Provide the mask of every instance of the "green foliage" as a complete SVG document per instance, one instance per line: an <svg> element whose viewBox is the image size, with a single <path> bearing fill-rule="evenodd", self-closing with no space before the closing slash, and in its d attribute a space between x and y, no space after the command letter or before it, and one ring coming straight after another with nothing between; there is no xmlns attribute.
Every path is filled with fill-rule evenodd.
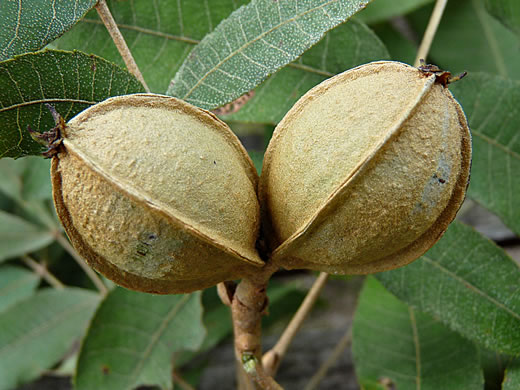
<svg viewBox="0 0 520 390"><path fill-rule="evenodd" d="M516 0L485 0L486 7L491 14L496 17L512 30L516 32L520 36L520 3Z"/></svg>
<svg viewBox="0 0 520 390"><path fill-rule="evenodd" d="M314 46L296 61L280 70L269 78L254 90L254 95L242 109L232 115L223 115L224 120L233 120L247 122L276 124L302 95L317 84L334 75L361 64L376 60L389 58L388 52L377 36L365 24L353 20L330 31L323 40Z"/></svg>
<svg viewBox="0 0 520 390"><path fill-rule="evenodd" d="M177 351L184 349L196 350L204 339L205 330L202 324L202 308L200 300L201 292L185 295L157 296L116 288L107 296L98 309L91 323L88 335L84 341L78 363L78 370L75 379L76 390L94 389L130 390L142 384L155 385L165 388L172 388L171 361Z"/></svg>
<svg viewBox="0 0 520 390"><path fill-rule="evenodd" d="M519 36L516 35L487 13L484 7L483 0L460 0L456 1L449 1L432 45L429 56L432 62L455 73L459 73L463 71L474 72L485 72L517 80L520 80L520 43ZM429 6L416 14L410 20L414 29L422 35L431 11Z"/></svg>
<svg viewBox="0 0 520 390"><path fill-rule="evenodd" d="M0 390L10 390L27 381L36 378L59 361L70 348L75 340L81 336L99 300L97 294L78 289L69 288L61 290L43 289L31 297L9 308L0 314Z"/></svg>
<svg viewBox="0 0 520 390"><path fill-rule="evenodd" d="M391 58L412 64L432 10L433 0L305 0L228 0L128 1L108 0L109 7L151 91L179 96L205 108L225 107L217 111L223 119L251 125L276 124L303 93L327 78L368 61ZM372 278L367 279L354 322L353 351L360 383L367 389L388 389L389 381L401 389L469 389L483 388L481 365L485 371L486 389L520 389L519 362L499 353L520 354L520 275L518 267L502 250L466 226L453 223L442 240L421 259L404 268L376 276L401 302ZM94 9L92 0L63 1L29 0L0 2L0 127L0 157L18 157L41 154L43 148L29 137L27 126L46 132L55 125L45 103L53 105L66 121L89 106L111 96L143 91L140 83L123 68L124 62ZM48 160L30 157L18 160L0 159L0 260L13 262L0 265L0 390L32 380L61 360L73 342L85 337L86 325L100 301L99 294L76 288L54 291L38 288L41 276L15 264L16 258L28 254L64 278L66 284L80 286L70 257L64 257L55 240L61 229L52 211ZM473 136L472 181L467 195L498 215L516 234L520 234L520 128L520 73L520 3L516 0L462 0L449 2L427 59L454 73L469 71L467 78L449 86L467 114ZM199 353L209 350L232 333L229 310L218 302L213 290L202 295L150 296L116 288L101 302L81 347L76 374L76 389L131 389L141 384L152 384L171 389L172 352L177 369ZM270 314L264 326L295 310L303 296L291 286L269 285ZM260 173L264 151L249 151ZM78 354L64 362L64 372L70 372ZM243 103L225 106L248 91ZM30 53L47 46L53 50Z"/></svg>
<svg viewBox="0 0 520 390"><path fill-rule="evenodd" d="M41 49L67 31L76 23L96 4L97 0L58 1L52 0L31 0L27 1L4 1L0 2L0 46L0 62L16 55Z"/></svg>
<svg viewBox="0 0 520 390"><path fill-rule="evenodd" d="M206 0L203 5L193 0L163 1L156 2L138 1L120 1L112 0L107 2L110 9L144 77L152 91L163 94L184 60L195 45L233 11L241 5L246 4L248 0ZM95 11L86 16L75 28L53 44L58 48L69 50L77 49L89 53L93 53L122 66L123 62L117 49Z"/></svg>
<svg viewBox="0 0 520 390"><path fill-rule="evenodd" d="M451 86L452 91L464 108L471 130L473 138L473 150L472 177L468 195L498 215L515 233L520 234L520 177L520 138L518 124L520 120L520 82L482 73L473 73L461 82Z"/></svg>
<svg viewBox="0 0 520 390"><path fill-rule="evenodd" d="M19 157L27 155L39 155L43 148L28 135L27 126L44 132L55 126L50 112L43 104L52 104L66 121L91 105L112 96L142 91L142 87L135 78L127 72L100 58L77 52L45 51L32 54L25 54L0 63L0 129L0 157Z"/></svg>
<svg viewBox="0 0 520 390"><path fill-rule="evenodd" d="M415 389L430 390L447 389L470 390L482 388L483 378L475 346L457 334L449 330L429 316L412 309L388 292L384 288L376 279L369 277L366 281L360 297L353 325L353 344L352 348L357 376L361 385L379 383L389 385L383 388L396 388L400 390L410 390Z"/></svg>
<svg viewBox="0 0 520 390"><path fill-rule="evenodd" d="M472 229L458 222L453 222L441 241L418 260L405 267L375 275L390 292L416 309L430 314L450 328L490 349L512 354L517 354L520 348L520 268L504 251Z"/></svg>
<svg viewBox="0 0 520 390"><path fill-rule="evenodd" d="M22 268L8 265L0 266L0 313L4 311L11 306L31 296L35 292L36 288L40 281L39 277L35 274Z"/></svg>
<svg viewBox="0 0 520 390"><path fill-rule="evenodd" d="M505 372L505 376L502 390L515 390L520 388L520 362L518 359L511 362L507 368Z"/></svg>
<svg viewBox="0 0 520 390"><path fill-rule="evenodd" d="M368 4L365 10L355 17L369 24L381 22L410 12L424 5L432 2L434 0L401 0L397 2L392 0L374 0L372 3Z"/></svg>
<svg viewBox="0 0 520 390"><path fill-rule="evenodd" d="M319 41L327 31L335 27L363 8L366 2L355 0L332 0L325 2L318 0L310 0L302 3L296 0L289 0L282 2L267 0L252 0L252 2L234 12L226 19L210 34L205 37L191 52L180 68L167 91L168 95L178 97L202 108L212 109L232 101L255 87L268 76L297 58L306 50Z"/></svg>
<svg viewBox="0 0 520 390"><path fill-rule="evenodd" d="M33 252L50 244L54 239L52 232L31 223L18 217L0 210L0 261L20 256L26 253Z"/></svg>

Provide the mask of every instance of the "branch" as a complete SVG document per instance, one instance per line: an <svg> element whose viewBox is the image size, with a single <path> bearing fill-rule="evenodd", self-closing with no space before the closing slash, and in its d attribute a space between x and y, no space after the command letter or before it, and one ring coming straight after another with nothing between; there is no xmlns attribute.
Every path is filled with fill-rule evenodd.
<svg viewBox="0 0 520 390"><path fill-rule="evenodd" d="M318 277L309 291L299 308L275 346L263 356L262 362L267 373L272 376L275 375L282 360L286 353L288 348L301 325L314 305L318 297L326 282L328 277L327 273L322 272Z"/></svg>
<svg viewBox="0 0 520 390"><path fill-rule="evenodd" d="M106 296L108 292L108 289L99 277L84 261L78 254L71 245L65 237L62 234L58 233L56 235L56 240L71 256L85 272L103 296Z"/></svg>
<svg viewBox="0 0 520 390"><path fill-rule="evenodd" d="M427 56L434 38L441 19L448 0L437 0L421 43L413 66L418 67L420 64L420 60L423 59L426 61Z"/></svg>
<svg viewBox="0 0 520 390"><path fill-rule="evenodd" d="M264 390L284 390L271 376L267 375L259 361L256 356L252 355L253 354L244 353L241 358L243 365L244 371Z"/></svg>
<svg viewBox="0 0 520 390"><path fill-rule="evenodd" d="M338 344L333 351L329 357L321 366L318 370L313 376L310 381L307 385L304 390L312 390L316 389L319 383L326 375L328 371L337 360L350 343L352 338L352 329L353 328L349 327L340 340Z"/></svg>
<svg viewBox="0 0 520 390"><path fill-rule="evenodd" d="M46 266L36 261L27 255L22 256L22 261L29 267L37 274L43 278L48 284L57 289L61 290L65 288L64 284L59 281L47 268Z"/></svg>
<svg viewBox="0 0 520 390"><path fill-rule="evenodd" d="M262 317L267 311L268 301L266 293L267 284L271 276L279 268L271 263L267 263L265 267L243 278L236 288L231 300L231 307L234 335L235 354L237 362L245 369L248 377L254 380L262 389L264 385L274 382L272 378L268 379L261 366L261 358L262 354L261 341L261 321ZM246 378L239 376L239 388L242 389L248 386ZM267 389L276 389L276 387L267 387ZM246 361L243 360L247 357Z"/></svg>
<svg viewBox="0 0 520 390"><path fill-rule="evenodd" d="M106 3L106 0L99 0L96 6L95 6L99 16L107 29L118 50L124 61L127 68L142 84L146 92L151 92L145 81L135 61L131 52L124 39Z"/></svg>

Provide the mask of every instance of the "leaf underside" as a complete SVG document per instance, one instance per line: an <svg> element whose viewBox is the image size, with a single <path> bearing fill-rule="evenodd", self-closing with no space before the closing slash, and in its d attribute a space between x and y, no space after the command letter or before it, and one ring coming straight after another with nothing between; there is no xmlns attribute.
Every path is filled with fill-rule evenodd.
<svg viewBox="0 0 520 390"><path fill-rule="evenodd" d="M373 277L368 277L360 297L353 324L353 340L352 351L359 382L363 385L377 383L401 390L431 390L446 389L471 390L483 388L483 377L475 346L471 343L442 325L429 316L410 308L392 295Z"/></svg>
<svg viewBox="0 0 520 390"><path fill-rule="evenodd" d="M251 3L235 11L193 49L175 76L167 91L168 95L180 98L205 109L213 109L234 100L257 86L268 76L297 58L306 50L320 40L327 31L342 23L367 5L367 1L351 0L309 0L304 2L295 0L278 1L266 0L253 0Z"/></svg>
<svg viewBox="0 0 520 390"><path fill-rule="evenodd" d="M44 47L67 31L83 17L98 2L94 0L58 1L54 0L20 1L0 1L0 62L17 55L38 50Z"/></svg>
<svg viewBox="0 0 520 390"><path fill-rule="evenodd" d="M0 63L0 157L18 157L41 154L42 146L34 141L27 132L27 127L44 132L54 127L54 121L49 111L44 104L50 104L67 120L92 105L109 97L142 91L142 87L135 77L115 65L95 56L90 56L79 52L49 51L26 54Z"/></svg>
<svg viewBox="0 0 520 390"><path fill-rule="evenodd" d="M454 221L440 241L422 257L409 265L395 270L376 274L377 279L393 294L416 309L430 314L450 328L490 349L506 353L515 354L520 350L520 270L518 265L500 248L469 227Z"/></svg>

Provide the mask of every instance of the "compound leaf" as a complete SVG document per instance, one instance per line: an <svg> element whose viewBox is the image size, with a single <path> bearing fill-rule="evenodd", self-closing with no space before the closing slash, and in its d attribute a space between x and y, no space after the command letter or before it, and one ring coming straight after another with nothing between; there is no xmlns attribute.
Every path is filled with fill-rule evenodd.
<svg viewBox="0 0 520 390"><path fill-rule="evenodd" d="M251 3L236 10L195 47L180 68L167 91L168 95L175 96L206 109L212 109L232 101L257 86L268 76L297 58L306 50L319 41L326 32L340 24L365 7L368 1L352 0L308 0L304 2L295 0L278 1L266 0L253 0Z"/></svg>
<svg viewBox="0 0 520 390"><path fill-rule="evenodd" d="M0 157L17 157L41 154L42 146L34 141L28 134L27 125L35 130L46 131L55 126L49 110L43 104L51 104L67 120L91 105L112 96L142 91L142 86L130 73L98 57L78 52L49 51L26 54L0 63Z"/></svg>

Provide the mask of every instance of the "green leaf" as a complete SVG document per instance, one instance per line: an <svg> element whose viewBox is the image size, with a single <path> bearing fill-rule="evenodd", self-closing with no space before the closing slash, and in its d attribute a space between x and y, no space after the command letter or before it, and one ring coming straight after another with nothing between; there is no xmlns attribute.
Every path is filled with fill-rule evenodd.
<svg viewBox="0 0 520 390"><path fill-rule="evenodd" d="M465 71L471 72L486 72L513 79L520 79L520 38L487 13L483 4L483 0L458 0L456 1L449 1L441 21L429 54L430 61L455 74ZM419 31L421 37L431 13L431 8L427 7L410 19L416 31Z"/></svg>
<svg viewBox="0 0 520 390"><path fill-rule="evenodd" d="M52 188L50 174L50 167L51 159L44 159L40 157L26 157L27 164L23 174L23 181L22 198L28 201L41 200L47 200L52 198Z"/></svg>
<svg viewBox="0 0 520 390"><path fill-rule="evenodd" d="M39 50L67 31L76 23L96 4L97 0L77 0L73 1L37 0L21 1L0 1L0 62L22 53Z"/></svg>
<svg viewBox="0 0 520 390"><path fill-rule="evenodd" d="M450 86L451 90L462 105L467 116L473 137L473 156L470 187L468 195L500 217L505 224L520 235L520 177L520 101L520 82L509 80L487 74L476 73L468 75L465 79Z"/></svg>
<svg viewBox="0 0 520 390"><path fill-rule="evenodd" d="M307 91L324 80L336 74L358 65L375 60L388 59L389 55L385 47L376 35L363 23L352 20L332 30L325 35L324 39L305 53L301 58L274 74L255 90L254 96L237 113L221 116L226 120L277 124L298 99Z"/></svg>
<svg viewBox="0 0 520 390"><path fill-rule="evenodd" d="M20 256L45 247L55 240L52 233L21 218L0 210L0 261Z"/></svg>
<svg viewBox="0 0 520 390"><path fill-rule="evenodd" d="M240 6L249 2L249 0L206 0L202 2L190 0L136 1L118 1L112 0L107 3L148 85L152 91L163 93L186 57L191 49L223 19ZM120 65L124 66L121 56L97 14L94 10L90 13L69 32L53 44L58 48L70 50L74 49L96 54Z"/></svg>
<svg viewBox="0 0 520 390"><path fill-rule="evenodd" d="M141 384L156 385L165 388L172 388L171 369L173 352L185 349L193 350L199 347L204 337L205 330L202 324L202 306L200 301L201 293L159 296L140 293L120 288L112 290L96 312L81 350L75 381L77 390L93 389L130 390Z"/></svg>
<svg viewBox="0 0 520 390"><path fill-rule="evenodd" d="M19 157L27 155L39 155L43 148L32 139L27 131L27 125L41 132L54 127L54 122L49 111L43 103L52 104L60 114L67 120L91 105L112 96L142 91L142 86L132 75L113 64L97 57L78 52L44 51L24 55L0 63L0 157Z"/></svg>
<svg viewBox="0 0 520 390"><path fill-rule="evenodd" d="M372 24L381 22L394 17L400 16L415 10L426 4L430 3L434 0L402 0L398 1L392 0L375 0L367 6L366 9L359 13L355 18L367 23Z"/></svg>
<svg viewBox="0 0 520 390"><path fill-rule="evenodd" d="M389 291L415 308L432 315L452 329L490 349L517 355L520 351L520 270L518 265L501 249L468 226L454 221L440 241L422 257L405 267L375 275Z"/></svg>
<svg viewBox="0 0 520 390"><path fill-rule="evenodd" d="M38 275L23 268L6 265L0 266L0 312L4 311L14 304L31 296L34 292L40 281Z"/></svg>
<svg viewBox="0 0 520 390"><path fill-rule="evenodd" d="M0 159L0 192L13 200L21 198L23 185L22 180L22 176L26 166L25 160ZM1 127L0 129L0 135L1 133ZM0 146L1 144L1 138L0 140Z"/></svg>
<svg viewBox="0 0 520 390"><path fill-rule="evenodd" d="M296 59L306 50L319 41L326 32L349 18L366 5L368 1L354 0L310 0L303 2L295 0L278 1L268 0L254 0L249 4L242 7L233 13L195 47L180 68L166 94L178 97L202 108L211 109L232 101L255 87L277 70Z"/></svg>
<svg viewBox="0 0 520 390"><path fill-rule="evenodd" d="M504 378L504 372L506 368L514 358L508 355L501 354L495 351L488 350L477 346L482 369L483 369L486 390L502 390L502 382Z"/></svg>
<svg viewBox="0 0 520 390"><path fill-rule="evenodd" d="M353 337L352 350L357 377L361 384L387 381L394 384L390 388L396 388L400 390L416 389L427 390L450 389L465 390L483 389L483 377L475 346L455 333L449 330L429 316L410 308L385 290L383 286L372 277L368 277L361 294L353 323Z"/></svg>
<svg viewBox="0 0 520 390"><path fill-rule="evenodd" d="M503 22L504 26L505 25L518 34L520 34L520 2L517 0L486 0L485 3L487 9L492 15L496 17Z"/></svg>
<svg viewBox="0 0 520 390"><path fill-rule="evenodd" d="M415 60L417 49L416 43L405 37L399 32L391 22L386 22L371 26L371 27L377 36L380 37L385 46L389 52L392 60L403 62L409 64L413 64Z"/></svg>
<svg viewBox="0 0 520 390"><path fill-rule="evenodd" d="M503 385L502 390L518 390L520 387L520 359L516 359L510 363L506 370Z"/></svg>
<svg viewBox="0 0 520 390"><path fill-rule="evenodd" d="M87 290L69 288L62 290L44 289L0 314L0 379L0 390L10 390L25 382L36 378L59 361L77 339L82 335L93 312L99 300L97 295Z"/></svg>

